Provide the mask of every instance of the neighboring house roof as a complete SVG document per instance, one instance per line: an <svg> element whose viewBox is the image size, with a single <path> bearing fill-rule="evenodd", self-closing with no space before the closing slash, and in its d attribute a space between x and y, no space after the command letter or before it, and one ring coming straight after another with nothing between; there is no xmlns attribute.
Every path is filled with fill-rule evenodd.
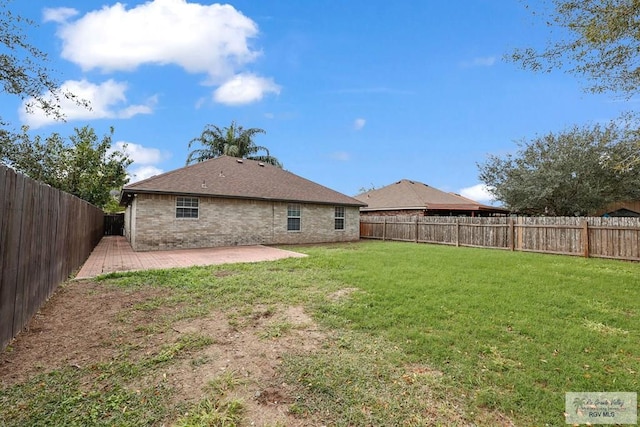
<svg viewBox="0 0 640 427"><path fill-rule="evenodd" d="M627 201L615 202L608 205L604 208L594 213L597 216L602 216L633 217L640 217L640 200L633 201Z"/></svg>
<svg viewBox="0 0 640 427"><path fill-rule="evenodd" d="M222 156L168 172L125 186L122 192L120 203L124 205L129 204L135 193L172 194L279 201L300 202L354 206L366 206L362 202L301 177L275 166L256 161L226 156Z"/></svg>
<svg viewBox="0 0 640 427"><path fill-rule="evenodd" d="M360 201L368 205L360 211L406 210L439 210L462 211L490 211L507 213L508 210L480 204L472 200L453 193L447 193L419 182L403 179L396 183L355 196Z"/></svg>

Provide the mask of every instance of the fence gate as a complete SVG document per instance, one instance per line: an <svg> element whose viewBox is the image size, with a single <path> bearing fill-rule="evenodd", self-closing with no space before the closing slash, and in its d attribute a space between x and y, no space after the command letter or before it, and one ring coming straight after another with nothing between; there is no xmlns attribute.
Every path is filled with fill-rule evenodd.
<svg viewBox="0 0 640 427"><path fill-rule="evenodd" d="M104 235L124 235L124 213L119 213L117 214L105 214L104 219Z"/></svg>

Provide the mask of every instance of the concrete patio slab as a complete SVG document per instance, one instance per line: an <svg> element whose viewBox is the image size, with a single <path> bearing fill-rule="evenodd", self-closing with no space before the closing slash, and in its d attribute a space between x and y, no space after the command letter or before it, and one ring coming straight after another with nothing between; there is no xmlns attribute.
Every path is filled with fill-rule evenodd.
<svg viewBox="0 0 640 427"><path fill-rule="evenodd" d="M120 272L198 266L229 263L269 261L292 257L303 257L307 255L294 252L266 246L240 246L211 248L140 252L133 251L127 240L121 236L104 236L76 276L75 280L86 279L112 272Z"/></svg>

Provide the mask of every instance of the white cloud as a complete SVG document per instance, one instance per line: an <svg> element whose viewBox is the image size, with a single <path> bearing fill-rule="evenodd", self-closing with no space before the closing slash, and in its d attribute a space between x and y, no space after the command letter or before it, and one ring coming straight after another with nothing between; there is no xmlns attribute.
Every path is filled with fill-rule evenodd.
<svg viewBox="0 0 640 427"><path fill-rule="evenodd" d="M84 70L98 69L104 71L131 71L143 64L176 64L191 73L207 73L210 84L216 84L227 79L236 73L236 69L255 60L261 53L249 47L249 41L258 35L258 26L231 5L190 3L185 0L153 0L128 9L125 4L119 3L90 12L75 20L69 20L73 15L66 9L47 9L46 16L49 20L60 23L57 34L62 41L62 57L77 64Z"/></svg>
<svg viewBox="0 0 640 427"><path fill-rule="evenodd" d="M136 168L129 169L129 184L146 179L159 174L163 173L163 170L151 165L147 165Z"/></svg>
<svg viewBox="0 0 640 427"><path fill-rule="evenodd" d="M70 92L79 98L89 102L91 108L87 108L61 96L61 110L67 121L100 119L105 118L129 118L139 114L151 114L157 101L156 97L149 98L145 104L137 105L126 105L126 96L127 84L110 79L100 84L94 84L85 80L71 80L62 84L60 88L62 93ZM19 110L19 114L21 122L33 128L38 128L56 122L52 117L46 115L42 110L37 108L32 111L27 111L27 105L33 102L33 99L26 99ZM53 100L52 93L44 94L44 99Z"/></svg>
<svg viewBox="0 0 640 427"><path fill-rule="evenodd" d="M363 118L357 118L354 122L353 126L355 130L360 130L365 126L366 122L367 121Z"/></svg>
<svg viewBox="0 0 640 427"><path fill-rule="evenodd" d="M117 71L133 71L142 65L176 65L189 73L207 75L203 84L210 86L223 85L214 92L214 99L218 102L230 105L240 105L260 100L267 93L279 93L280 87L271 79L243 73L244 67L258 58L262 53L249 44L259 33L257 24L230 5L215 4L207 5L191 3L186 0L154 0L129 8L122 3L102 7L79 17L76 10L68 8L45 8L44 19L59 24L56 34L62 41L62 57L78 65L85 71L97 69L106 73ZM131 108L128 114L139 114L139 109ZM195 108L200 108L204 102L198 101Z"/></svg>
<svg viewBox="0 0 640 427"><path fill-rule="evenodd" d="M110 151L120 151L125 153L133 161L128 169L129 183L136 182L164 172L155 165L172 156L169 153L155 148L145 147L139 144L123 141L117 141L112 147Z"/></svg>
<svg viewBox="0 0 640 427"><path fill-rule="evenodd" d="M196 110L198 110L204 106L207 101L207 98L203 97L200 97L196 102L194 106Z"/></svg>
<svg viewBox="0 0 640 427"><path fill-rule="evenodd" d="M55 22L61 24L65 22L72 17L77 15L79 13L76 9L63 7L58 8L45 8L43 11L43 22Z"/></svg>
<svg viewBox="0 0 640 427"><path fill-rule="evenodd" d="M139 114L150 114L153 112L153 108L158 102L158 97L155 95L146 100L146 104L136 105L131 105L123 109L118 111L116 117L122 119L127 119Z"/></svg>
<svg viewBox="0 0 640 427"><path fill-rule="evenodd" d="M478 202L487 204L491 203L495 201L489 190L487 186L483 184L477 184L470 187L462 188L460 191L460 195Z"/></svg>
<svg viewBox="0 0 640 427"><path fill-rule="evenodd" d="M270 79L260 77L249 73L237 75L223 84L214 91L214 100L219 103L229 105L242 105L261 100L265 94L270 93L279 94L281 88Z"/></svg>
<svg viewBox="0 0 640 427"><path fill-rule="evenodd" d="M158 163L170 157L169 153L167 153L155 148L148 148L138 144L123 141L119 141L114 144L114 149L125 153L132 159L134 163L141 165L150 165Z"/></svg>
<svg viewBox="0 0 640 427"><path fill-rule="evenodd" d="M342 161L348 161L350 158L350 154L346 152L335 152L331 154L331 158L335 160Z"/></svg>
<svg viewBox="0 0 640 427"><path fill-rule="evenodd" d="M478 57L474 58L470 61L462 62L462 66L466 68L479 67L490 67L494 65L497 59L495 56L490 56L486 57Z"/></svg>

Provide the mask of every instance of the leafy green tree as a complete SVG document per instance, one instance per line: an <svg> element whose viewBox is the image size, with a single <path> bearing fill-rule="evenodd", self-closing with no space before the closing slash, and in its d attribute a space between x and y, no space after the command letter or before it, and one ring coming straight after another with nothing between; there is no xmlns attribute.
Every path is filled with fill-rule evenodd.
<svg viewBox="0 0 640 427"><path fill-rule="evenodd" d="M39 136L31 137L28 127L22 127L22 134L14 135L10 143L0 143L0 161L5 164L30 177L72 194L101 208L109 204L111 199L110 191L122 188L128 181L126 169L132 162L126 154L112 149L113 129L99 140L93 128L87 127L77 128L67 141L56 133L43 139Z"/></svg>
<svg viewBox="0 0 640 427"><path fill-rule="evenodd" d="M561 216L588 215L614 201L637 199L640 195L640 168L629 166L625 168L619 167L637 151L635 130L628 125L612 122L606 126L596 125L592 127L575 127L557 134L550 133L529 141L524 140L517 143L520 148L516 155L509 154L504 157L490 156L485 163L479 164L479 177L489 188L496 200L503 202L507 208L521 214Z"/></svg>
<svg viewBox="0 0 640 427"><path fill-rule="evenodd" d="M117 196L113 196L108 201L102 208L105 213L113 214L117 213L121 213L125 211L125 207L120 205Z"/></svg>
<svg viewBox="0 0 640 427"><path fill-rule="evenodd" d="M255 135L260 133L265 134L265 130L258 128L253 128L245 129L234 121L232 121L230 126L222 128L214 125L208 124L199 136L191 140L188 146L190 150L194 144L200 144L203 148L195 149L191 151L185 163L189 164L215 158L223 155L260 161L280 167L282 167L281 163L275 157L271 156L269 151L266 147L257 145L253 140ZM266 154L258 154L263 151Z"/></svg>
<svg viewBox="0 0 640 427"><path fill-rule="evenodd" d="M550 71L554 69L563 69L587 79L590 83L587 89L595 93L606 92L622 93L629 98L637 93L640 88L640 0L552 0L552 10L546 14L540 10L535 10L552 30L557 30L562 36L550 41L543 50L531 48L517 49L510 55L510 59L528 69L535 71Z"/></svg>
<svg viewBox="0 0 640 427"><path fill-rule="evenodd" d="M47 60L47 55L27 41L26 32L35 24L30 20L26 19L11 12L8 7L11 0L0 0L0 83L5 93L18 96L23 100L28 100L27 109L41 108L46 114L60 120L64 118L60 108L60 101L64 98L71 99L81 105L88 106L88 102L80 99L68 92L62 92L57 81L52 76L52 71L46 66ZM10 138L6 131L0 130L0 138ZM8 124L0 118L0 127ZM50 97L45 96L50 93Z"/></svg>
<svg viewBox="0 0 640 427"><path fill-rule="evenodd" d="M542 49L529 48L517 49L507 58L526 69L547 72L557 69L564 70L585 79L587 83L586 89L593 93L609 92L623 95L628 99L640 92L640 0L551 0L552 7L547 11L531 8L550 28L552 36L546 46ZM636 139L636 150L615 167L622 170L634 165L640 168L640 139Z"/></svg>

